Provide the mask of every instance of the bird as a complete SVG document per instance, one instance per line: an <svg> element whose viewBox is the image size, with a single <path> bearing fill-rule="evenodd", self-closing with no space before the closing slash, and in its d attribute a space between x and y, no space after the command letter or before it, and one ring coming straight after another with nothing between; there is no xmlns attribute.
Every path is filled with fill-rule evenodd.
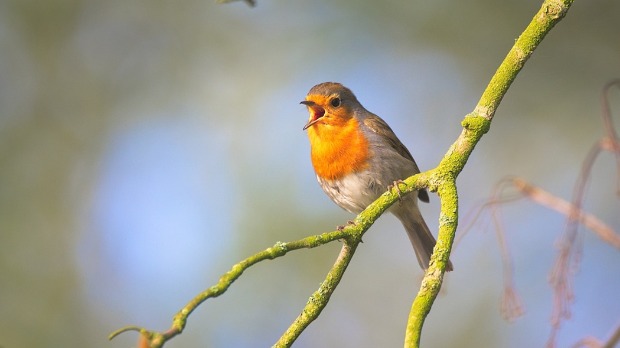
<svg viewBox="0 0 620 348"><path fill-rule="evenodd" d="M420 171L412 155L382 118L365 109L350 89L337 82L325 82L316 85L310 89L304 100L299 103L308 107L309 119L303 128L306 132L309 139L311 160L317 179L322 189L332 201L342 208L357 215L391 186ZM436 241L419 210L417 199L429 203L429 196L425 188L401 196L399 202L392 205L388 210L398 218L404 227L415 251L418 262L423 270L427 270ZM452 262L448 261L447 270L453 270Z"/></svg>

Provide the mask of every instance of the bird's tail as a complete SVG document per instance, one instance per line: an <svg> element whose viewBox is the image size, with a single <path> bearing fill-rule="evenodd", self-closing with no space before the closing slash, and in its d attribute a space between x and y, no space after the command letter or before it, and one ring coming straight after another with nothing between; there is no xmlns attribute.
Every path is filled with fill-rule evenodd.
<svg viewBox="0 0 620 348"><path fill-rule="evenodd" d="M436 241L425 222L415 202L414 204L407 204L406 206L410 209L405 209L405 204L395 211L394 212L405 228L409 238L413 246L418 262L423 269L427 269L429 265L430 260ZM451 272L453 268L451 261L449 261L446 270ZM401 203L397 202L393 207L398 205Z"/></svg>

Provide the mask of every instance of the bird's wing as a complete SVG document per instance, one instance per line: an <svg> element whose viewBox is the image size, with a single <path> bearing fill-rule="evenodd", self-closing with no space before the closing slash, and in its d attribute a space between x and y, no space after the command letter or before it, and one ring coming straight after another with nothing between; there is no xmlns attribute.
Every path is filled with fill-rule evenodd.
<svg viewBox="0 0 620 348"><path fill-rule="evenodd" d="M420 172L419 168L416 163L413 157L409 151L396 136L387 123L379 117L373 114L372 114L364 119L363 123L373 132L379 135L388 142L389 145L399 154L412 162L416 173ZM418 191L418 198L424 202L429 202L429 196L425 189L423 189Z"/></svg>

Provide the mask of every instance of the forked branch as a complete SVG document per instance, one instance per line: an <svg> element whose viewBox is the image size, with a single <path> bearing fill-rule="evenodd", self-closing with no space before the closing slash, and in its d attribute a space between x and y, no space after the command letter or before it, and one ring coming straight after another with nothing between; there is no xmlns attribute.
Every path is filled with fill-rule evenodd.
<svg viewBox="0 0 620 348"><path fill-rule="evenodd" d="M200 294L186 305L174 318L170 330L161 333L134 326L121 329L112 334L110 338L126 331L139 331L142 337L147 339L151 347L161 347L166 341L180 333L185 327L188 316L206 299L219 296L248 268L260 261L280 257L293 250L315 247L339 239L344 240L344 245L334 265L319 289L314 293L300 315L277 343L277 347L289 347L299 335L319 314L326 304L341 278L362 236L383 212L399 198L397 191L408 192L425 187L438 194L441 200L438 240L428 269L424 277L418 294L413 303L408 322L404 347L419 347L422 325L441 287L453 242L458 220L458 198L456 186L456 179L464 167L472 151L480 139L489 129L491 121L501 101L520 70L536 48L553 26L565 16L573 0L545 0L541 8L521 35L497 70L472 113L466 116L462 123L464 130L448 151L437 168L411 177L404 181L405 185L391 189L355 218L355 224L347 227L341 231L330 232L289 243L279 243L234 265L231 270L222 276L218 283Z"/></svg>

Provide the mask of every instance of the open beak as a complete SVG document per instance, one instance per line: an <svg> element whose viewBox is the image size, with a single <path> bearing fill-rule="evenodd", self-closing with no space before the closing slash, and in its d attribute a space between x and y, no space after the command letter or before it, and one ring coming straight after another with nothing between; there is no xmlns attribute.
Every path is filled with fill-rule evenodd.
<svg viewBox="0 0 620 348"><path fill-rule="evenodd" d="M318 106L315 102L307 100L305 100L300 102L300 104L302 104L306 105L309 109L311 115L311 119L310 120L303 128L304 131L319 121L323 116L325 112L325 111L322 107Z"/></svg>
<svg viewBox="0 0 620 348"><path fill-rule="evenodd" d="M321 119L319 118L315 118L317 119L314 119L308 122L303 128L303 130L306 130L307 129L316 123Z"/></svg>

